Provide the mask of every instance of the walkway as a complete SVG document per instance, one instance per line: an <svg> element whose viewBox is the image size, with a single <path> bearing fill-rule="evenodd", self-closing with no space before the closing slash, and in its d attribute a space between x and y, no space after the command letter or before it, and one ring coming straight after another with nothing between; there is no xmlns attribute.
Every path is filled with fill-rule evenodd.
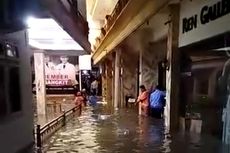
<svg viewBox="0 0 230 153"><path fill-rule="evenodd" d="M34 123L43 126L47 123L58 117L62 114L63 114L64 111L67 111L74 107L75 105L72 99L74 99L71 96L67 95L68 96L64 95L51 95L53 96L57 96L61 97L60 99L62 102L61 107L60 107L59 108L57 104L55 111L54 109L55 107L53 105L47 106L47 115L37 115L36 100L35 96L33 100L34 118ZM61 110L59 109L61 108ZM66 100L63 100L64 99Z"/></svg>
<svg viewBox="0 0 230 153"><path fill-rule="evenodd" d="M182 153L230 153L226 150L221 150L220 141L216 140L209 136L204 136L183 134L175 134L171 136L165 132L162 120L155 120L151 118L138 117L136 111L132 110L121 110L113 115L108 114L99 107L95 109L89 108L84 111L81 117L73 119L67 126L59 131L51 138L50 143L45 146L45 150L49 153L119 153Z"/></svg>

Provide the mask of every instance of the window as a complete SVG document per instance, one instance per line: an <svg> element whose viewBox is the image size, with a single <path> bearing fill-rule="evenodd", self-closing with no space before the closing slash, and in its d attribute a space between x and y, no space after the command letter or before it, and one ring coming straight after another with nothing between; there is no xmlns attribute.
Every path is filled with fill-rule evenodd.
<svg viewBox="0 0 230 153"><path fill-rule="evenodd" d="M7 43L5 46L7 47L5 47L6 51L6 55L9 57L18 57L18 54L17 47L11 45Z"/></svg>
<svg viewBox="0 0 230 153"><path fill-rule="evenodd" d="M14 67L9 69L9 77L10 79L8 83L9 83L8 88L9 86L8 90L10 91L8 91L10 106L10 111L12 112L16 112L21 110L20 92L20 86L19 73L19 69L18 67Z"/></svg>
<svg viewBox="0 0 230 153"><path fill-rule="evenodd" d="M6 97L5 96L5 79L4 74L5 76L4 67L2 66L0 66L0 75L1 73L0 78L0 117L6 115L7 113Z"/></svg>
<svg viewBox="0 0 230 153"><path fill-rule="evenodd" d="M0 56L4 56L4 45L2 44L0 44Z"/></svg>
<svg viewBox="0 0 230 153"><path fill-rule="evenodd" d="M8 116L11 114L22 111L21 110L21 102L20 83L20 68L18 56L18 48L13 45L7 42L2 42L0 41L0 90L0 118Z"/></svg>

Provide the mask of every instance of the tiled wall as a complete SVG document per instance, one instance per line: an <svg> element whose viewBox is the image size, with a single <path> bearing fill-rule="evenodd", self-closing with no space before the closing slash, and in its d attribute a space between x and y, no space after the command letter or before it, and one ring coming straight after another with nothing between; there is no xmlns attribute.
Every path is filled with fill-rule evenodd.
<svg viewBox="0 0 230 153"><path fill-rule="evenodd" d="M142 68L141 72L142 78L142 84L146 86L148 90L152 85L154 86L158 84L158 63L164 59L166 55L166 46L167 44L165 39L164 41L160 41L156 43L151 43L146 46L143 47L142 54Z"/></svg>
<svg viewBox="0 0 230 153"><path fill-rule="evenodd" d="M135 97L137 94L138 86L137 88L138 74L138 52L132 50L131 48L125 47L122 52L121 57L121 66L123 70L122 71L122 75L121 86L122 90L121 97L121 101L123 101L123 105L124 107L125 97L127 95L131 95Z"/></svg>
<svg viewBox="0 0 230 153"><path fill-rule="evenodd" d="M131 95L135 97L137 97L138 91L139 93L138 85L142 84L146 86L148 90L152 85L157 85L158 83L158 62L163 61L166 55L166 40L163 41L160 41L156 43L142 43L146 45L143 45L142 48L138 48L140 47L135 48L135 45L133 45L134 47L125 46L125 48L123 45L121 56L121 66L122 70L121 85L121 101L123 107L125 103L125 96L127 95ZM139 56L141 49L142 51L142 64L140 72L142 76L142 81L138 83L139 79L138 69L139 69ZM134 41L133 44L135 44L136 43Z"/></svg>

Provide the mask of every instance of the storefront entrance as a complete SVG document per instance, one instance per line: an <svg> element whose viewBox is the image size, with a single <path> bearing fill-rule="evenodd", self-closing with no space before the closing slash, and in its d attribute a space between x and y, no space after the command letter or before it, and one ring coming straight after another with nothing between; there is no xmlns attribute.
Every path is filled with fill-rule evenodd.
<svg viewBox="0 0 230 153"><path fill-rule="evenodd" d="M227 104L227 99L229 91L228 92L227 88L230 82L227 80L229 76L229 60L230 56L227 50L229 45L229 44L225 42L229 42L229 34L225 32L225 34L194 44L193 45L181 48L182 55L181 58L181 77L180 90L181 94L180 99L180 114L188 120L190 120L189 131L195 126L195 132L201 132L201 134L209 134L221 140L222 138L227 137L228 133L226 132L228 128L228 120L229 116L224 114L228 113ZM225 112L222 110L226 110Z"/></svg>
<svg viewBox="0 0 230 153"><path fill-rule="evenodd" d="M218 0L211 0L207 1L203 0L193 0L195 1L185 0L181 4L180 19L179 47L182 55L181 58L181 86L180 90L181 94L180 105L181 114L186 119L191 121L190 127L190 131L208 134L220 139L226 144L230 144L230 122L230 108L228 103L230 81L229 80L230 56L229 52L230 48L230 14L228 1Z"/></svg>

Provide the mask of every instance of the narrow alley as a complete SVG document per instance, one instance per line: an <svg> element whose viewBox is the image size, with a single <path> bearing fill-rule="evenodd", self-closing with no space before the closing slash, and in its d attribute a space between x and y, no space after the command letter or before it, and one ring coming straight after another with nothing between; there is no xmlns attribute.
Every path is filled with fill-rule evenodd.
<svg viewBox="0 0 230 153"><path fill-rule="evenodd" d="M0 0L0 153L134 153L230 153L230 0Z"/></svg>

